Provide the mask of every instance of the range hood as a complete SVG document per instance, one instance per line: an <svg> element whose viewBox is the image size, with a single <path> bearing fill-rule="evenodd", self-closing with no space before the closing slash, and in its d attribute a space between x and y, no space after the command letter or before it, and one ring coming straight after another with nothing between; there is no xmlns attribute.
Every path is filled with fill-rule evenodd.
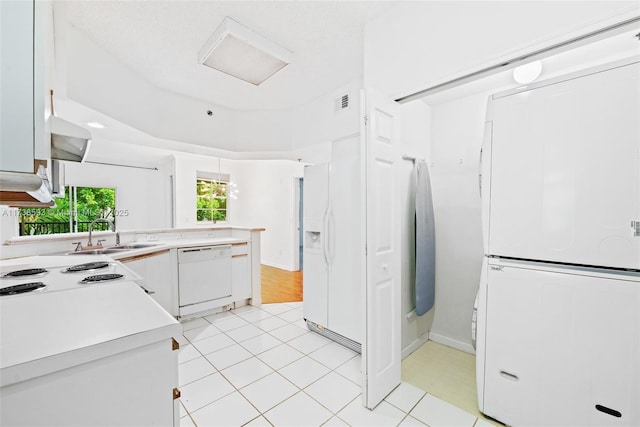
<svg viewBox="0 0 640 427"><path fill-rule="evenodd" d="M0 204L16 207L54 207L55 205L45 166L43 161L36 161L37 168L35 173L20 173L16 172L0 171Z"/></svg>
<svg viewBox="0 0 640 427"><path fill-rule="evenodd" d="M83 162L88 154L91 138L90 132L83 128L51 114L49 121L51 136L51 166L47 174L46 161L35 160L34 173L23 173L0 171L0 203L16 207L48 207L55 206L53 196L60 197L56 188L65 183L59 183L59 171L64 169L60 167L59 160L78 162ZM51 174L54 190L49 181L48 174Z"/></svg>
<svg viewBox="0 0 640 427"><path fill-rule="evenodd" d="M51 158L53 159L80 162L84 161L88 153L91 139L91 135L89 131L68 121L53 115L50 117L51 143Z"/></svg>

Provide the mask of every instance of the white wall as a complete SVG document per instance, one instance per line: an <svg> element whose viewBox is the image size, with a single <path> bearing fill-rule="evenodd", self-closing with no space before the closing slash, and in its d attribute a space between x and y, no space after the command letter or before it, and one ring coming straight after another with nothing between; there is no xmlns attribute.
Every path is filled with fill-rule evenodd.
<svg viewBox="0 0 640 427"><path fill-rule="evenodd" d="M395 99L492 64L497 64L520 53L550 45L552 39L565 39L588 32L604 24L639 15L640 7L637 1L602 1L451 1L401 2L365 27L364 80L365 86L374 88Z"/></svg>
<svg viewBox="0 0 640 427"><path fill-rule="evenodd" d="M432 178L436 233L436 314L430 335L432 339L473 353L471 345L471 318L473 305L478 285L483 253L481 229L481 212L478 185L478 172L479 152L482 142L487 93L483 93L431 107L431 143Z"/></svg>
<svg viewBox="0 0 640 427"><path fill-rule="evenodd" d="M198 227L211 225L208 223L199 223L196 219L196 179L198 171L227 174L236 185L237 194L227 199L228 216L227 223L231 225L263 227L267 230L261 235L261 263L288 270L294 270L297 253L295 249L296 233L295 229L297 210L295 199L295 179L303 176L303 163L287 160L240 160L220 159L218 170L218 158L177 153L174 155L175 209L176 227Z"/></svg>
<svg viewBox="0 0 640 427"><path fill-rule="evenodd" d="M301 150L319 144L337 140L360 132L360 104L362 84L362 80L355 80L334 90L327 94L315 100L292 111L291 117L292 137L292 150ZM345 94L349 94L349 107L336 111L335 105L336 99Z"/></svg>
<svg viewBox="0 0 640 427"><path fill-rule="evenodd" d="M128 214L117 216L117 230L133 230L171 227L171 203L170 176L173 167L168 156L142 155L138 147L129 144L103 140L93 140L86 163L64 162L65 185L74 186L116 188L116 210L126 210ZM18 218L16 209L10 209L3 206L0 211L1 242L18 236ZM96 164L90 162L102 162L114 164ZM158 168L153 170L147 168Z"/></svg>
<svg viewBox="0 0 640 427"><path fill-rule="evenodd" d="M236 181L238 175L235 167L235 161L213 157L177 153L173 156L174 168L174 204L175 228L211 226L211 223L203 223L197 221L196 207L196 184L198 172L204 172L210 174L229 174L231 181ZM232 224L238 224L235 217L237 209L235 200L229 198L227 201L227 223Z"/></svg>
<svg viewBox="0 0 640 427"><path fill-rule="evenodd" d="M502 1L460 2L431 1L427 2L401 2L365 27L364 86L378 90L394 99L493 64L521 53L547 46L558 40L569 38L637 14L640 3L633 1L506 2ZM473 353L470 334L471 316L482 258L480 206L477 184L477 164L482 135L487 91L456 101L432 106L430 152L436 233L436 303L430 338ZM407 350L408 326L403 325L403 350ZM405 261L403 265L403 294L407 294L405 279L408 269ZM416 125L403 120L403 128ZM403 310L407 309L407 300L403 298ZM406 206L405 217L411 208Z"/></svg>
<svg viewBox="0 0 640 427"><path fill-rule="evenodd" d="M404 160L396 172L399 185L396 189L399 193L401 225L401 328L401 339L403 356L407 355L419 347L428 337L428 333L433 321L434 309L420 317L415 315L415 212L415 178L413 162ZM430 133L430 111L428 106L420 101L400 106L400 113L402 134L401 151L400 155L404 154L429 161Z"/></svg>
<svg viewBox="0 0 640 427"><path fill-rule="evenodd" d="M234 207L234 223L262 227L266 228L261 237L262 263L287 270L294 270L298 251L294 244L297 240L296 219L298 212L295 189L298 178L303 176L304 163L286 160L265 160L253 161L236 161L236 170L237 184L239 192Z"/></svg>
<svg viewBox="0 0 640 427"><path fill-rule="evenodd" d="M65 185L92 187L116 188L116 210L126 210L128 214L117 217L117 227L121 230L164 228L170 227L170 208L169 178L170 168L168 163L157 164L158 170L153 170L137 168L86 163L79 163L65 162ZM126 154L122 159L126 159Z"/></svg>

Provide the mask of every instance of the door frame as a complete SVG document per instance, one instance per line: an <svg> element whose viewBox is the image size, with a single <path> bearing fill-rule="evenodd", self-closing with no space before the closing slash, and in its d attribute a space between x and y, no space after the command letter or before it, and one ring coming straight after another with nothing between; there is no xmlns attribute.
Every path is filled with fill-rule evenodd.
<svg viewBox="0 0 640 427"><path fill-rule="evenodd" d="M293 216L294 220L292 225L292 229L294 236L292 240L293 246L293 263L294 271L298 271L302 270L302 266L300 262L301 258L301 248L303 244L302 234L303 232L303 212L304 194L303 185L304 177L294 177L293 180L294 191L293 192L294 196L293 205Z"/></svg>

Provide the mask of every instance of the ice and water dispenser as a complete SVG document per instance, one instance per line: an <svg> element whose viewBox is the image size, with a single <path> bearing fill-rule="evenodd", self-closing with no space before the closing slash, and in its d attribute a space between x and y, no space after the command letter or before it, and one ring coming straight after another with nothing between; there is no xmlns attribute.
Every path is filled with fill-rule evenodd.
<svg viewBox="0 0 640 427"><path fill-rule="evenodd" d="M321 224L316 224L310 221L307 221L305 229L304 238L304 247L306 250L317 251L321 251L321 239L322 233L320 230L322 229Z"/></svg>

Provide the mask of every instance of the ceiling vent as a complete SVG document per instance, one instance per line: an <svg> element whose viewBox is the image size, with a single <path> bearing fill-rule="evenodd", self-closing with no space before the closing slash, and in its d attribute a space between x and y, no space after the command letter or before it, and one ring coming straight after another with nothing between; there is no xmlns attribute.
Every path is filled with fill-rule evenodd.
<svg viewBox="0 0 640 427"><path fill-rule="evenodd" d="M220 25L200 50L198 54L199 63L255 85L259 85L292 62L294 55L293 53L260 35L230 18L226 17Z"/></svg>
<svg viewBox="0 0 640 427"><path fill-rule="evenodd" d="M348 93L347 93L335 99L335 111L337 112L339 111L348 109L350 105L350 97Z"/></svg>

